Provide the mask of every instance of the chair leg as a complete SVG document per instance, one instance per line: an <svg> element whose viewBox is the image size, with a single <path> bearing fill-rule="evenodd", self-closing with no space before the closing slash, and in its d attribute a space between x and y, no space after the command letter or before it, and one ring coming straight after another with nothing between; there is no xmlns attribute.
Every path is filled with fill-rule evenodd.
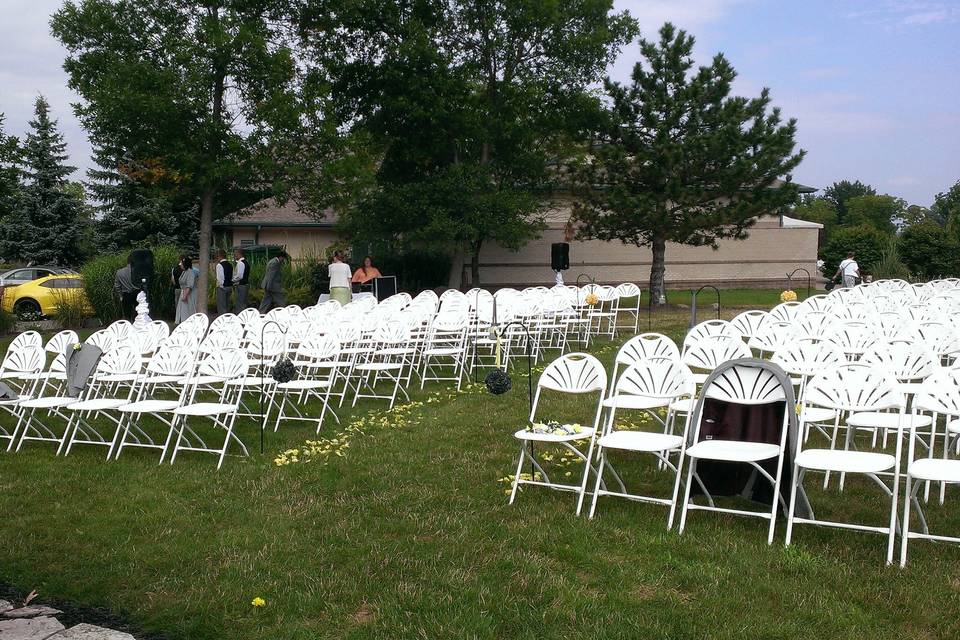
<svg viewBox="0 0 960 640"><path fill-rule="evenodd" d="M678 530L678 534L682 534L685 527L691 488L693 476L696 466L696 459L691 457L688 469L688 473L684 491L684 498L681 507L681 515Z"/></svg>
<svg viewBox="0 0 960 640"><path fill-rule="evenodd" d="M790 502L788 510L786 536L785 537L785 548L791 544L794 521L795 507L798 488L801 483L803 470L794 464L791 482Z"/></svg>
<svg viewBox="0 0 960 640"><path fill-rule="evenodd" d="M595 512L598 499L603 470L606 460L606 456L605 451L602 447L598 447L598 459L599 459L597 476L595 484L594 494L591 503L591 507L589 513L589 518L593 519Z"/></svg>
<svg viewBox="0 0 960 640"><path fill-rule="evenodd" d="M902 568L906 566L908 547L910 528L910 521L911 499L912 477L908 471L906 480L905 491L904 508L903 521L901 533L900 566Z"/></svg>
<svg viewBox="0 0 960 640"><path fill-rule="evenodd" d="M586 457L584 461L584 467L583 478L581 484L581 489L576 511L576 515L580 515L586 492L586 487L588 482L593 456L593 452L596 441L596 433L591 438L590 443ZM602 475L602 469L597 471L598 475Z"/></svg>
<svg viewBox="0 0 960 640"><path fill-rule="evenodd" d="M516 471L515 473L509 504L513 504L517 493L519 482L519 478L522 468L526 444L522 442L521 446L521 450Z"/></svg>

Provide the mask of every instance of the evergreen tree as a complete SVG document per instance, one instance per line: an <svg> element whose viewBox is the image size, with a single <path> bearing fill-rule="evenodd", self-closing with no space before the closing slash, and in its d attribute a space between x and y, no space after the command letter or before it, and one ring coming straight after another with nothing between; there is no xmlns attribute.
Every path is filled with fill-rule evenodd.
<svg viewBox="0 0 960 640"><path fill-rule="evenodd" d="M139 246L145 247L169 244L188 250L196 247L199 222L199 202L176 188L180 180L175 176L160 175L156 169L150 171L137 165L131 158L99 144L94 150L93 159L99 167L88 170L87 188L98 203L97 210L100 214L94 225L94 243L99 250L110 252L122 251Z"/></svg>
<svg viewBox="0 0 960 640"><path fill-rule="evenodd" d="M651 247L650 296L658 303L664 293L665 251L667 242L714 247L720 238L743 238L757 216L777 212L796 200L796 186L778 179L788 175L800 162L804 152L794 153L796 121L782 122L778 108L768 109L771 100L766 89L755 99L729 96L736 72L722 54L715 55L711 64L693 71L692 47L695 39L668 23L661 28L659 42L640 40L641 51L646 62L635 65L630 85L605 81L612 106L593 153L576 168L576 182L582 202L575 209L581 236Z"/></svg>
<svg viewBox="0 0 960 640"><path fill-rule="evenodd" d="M0 223L3 223L12 212L20 187L21 180L19 167L20 159L20 148L19 141L16 137L5 135L4 130L5 115L0 112Z"/></svg>
<svg viewBox="0 0 960 640"><path fill-rule="evenodd" d="M50 119L50 106L42 96L37 98L35 105L35 117L30 123L31 130L22 146L22 170L24 184L17 197L12 212L4 224L3 257L38 263L50 263L70 265L79 263L82 257L80 247L85 225L85 208L82 198L68 180L75 168L64 163L67 159L66 145L55 120Z"/></svg>

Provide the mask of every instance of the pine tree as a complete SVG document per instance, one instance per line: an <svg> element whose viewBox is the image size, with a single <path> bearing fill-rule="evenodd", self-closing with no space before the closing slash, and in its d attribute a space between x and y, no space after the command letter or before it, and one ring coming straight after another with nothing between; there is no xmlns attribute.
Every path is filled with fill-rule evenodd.
<svg viewBox="0 0 960 640"><path fill-rule="evenodd" d="M65 164L67 159L66 144L55 120L50 119L50 106L42 96L37 98L35 105L35 117L30 123L31 130L22 146L22 173L25 181L12 212L5 225L3 257L38 263L52 263L70 265L79 263L82 257L80 245L86 220L84 203L67 179L76 168Z"/></svg>
<svg viewBox="0 0 960 640"><path fill-rule="evenodd" d="M5 115L0 112L0 222L4 222L11 213L20 190L20 173L19 169L20 155L20 147L18 138L4 134Z"/></svg>
<svg viewBox="0 0 960 640"><path fill-rule="evenodd" d="M659 42L641 40L640 46L645 62L636 64L629 86L605 81L611 107L592 157L577 167L576 182L581 200L575 211L581 225L579 236L651 247L650 296L658 304L664 292L665 254L667 242L716 247L719 238L743 239L758 215L775 213L796 200L796 186L778 180L786 176L800 163L804 152L794 153L796 121L783 122L778 108L768 109L771 100L765 88L757 98L749 99L729 95L736 72L722 54L715 55L710 65L694 70L692 54L694 39L668 23L661 28Z"/></svg>
<svg viewBox="0 0 960 640"><path fill-rule="evenodd" d="M94 225L94 243L99 250L113 252L125 250L139 246L146 247L169 244L186 249L196 247L199 218L198 202L176 189L176 180L143 180L144 171L138 171L131 158L104 145L95 145L93 158L99 168L87 170L87 188L98 205L99 217Z"/></svg>

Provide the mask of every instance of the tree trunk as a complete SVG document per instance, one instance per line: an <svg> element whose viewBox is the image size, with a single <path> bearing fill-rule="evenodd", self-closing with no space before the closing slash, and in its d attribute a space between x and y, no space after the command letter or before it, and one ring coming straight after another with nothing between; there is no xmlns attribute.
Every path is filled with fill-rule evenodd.
<svg viewBox="0 0 960 640"><path fill-rule="evenodd" d="M458 244L452 257L447 286L448 288L460 290L462 286L462 278L464 263L464 252L462 247Z"/></svg>
<svg viewBox="0 0 960 640"><path fill-rule="evenodd" d="M198 242L199 246L198 267L200 274L198 282L197 312L205 313L207 308L209 267L212 239L212 227L213 203L215 192L215 187L209 187L204 190L201 200L201 212Z"/></svg>
<svg viewBox="0 0 960 640"><path fill-rule="evenodd" d="M473 250L471 260L471 287L476 288L480 286L480 269L479 260L480 250L482 246L482 240L478 240L473 245Z"/></svg>
<svg viewBox="0 0 960 640"><path fill-rule="evenodd" d="M652 260L649 284L650 299L654 305L661 305L661 299L665 299L665 286L664 282L665 266L665 239L661 237L654 237L651 244L652 254Z"/></svg>

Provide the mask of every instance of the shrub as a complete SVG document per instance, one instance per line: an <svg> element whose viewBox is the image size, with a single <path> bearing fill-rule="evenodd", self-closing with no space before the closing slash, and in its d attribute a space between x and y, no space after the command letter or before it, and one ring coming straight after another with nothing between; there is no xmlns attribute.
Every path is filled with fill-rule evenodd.
<svg viewBox="0 0 960 640"><path fill-rule="evenodd" d="M899 240L899 251L905 264L916 277L925 280L941 277L957 277L960 272L960 243L947 231L933 224L920 224L911 226L904 230Z"/></svg>
<svg viewBox="0 0 960 640"><path fill-rule="evenodd" d="M80 328L90 312L86 301L80 289L52 289L55 308L56 319L63 329L73 329Z"/></svg>
<svg viewBox="0 0 960 640"><path fill-rule="evenodd" d="M821 251L820 256L825 262L824 273L828 278L833 276L841 262L846 256L849 251L855 252L857 262L861 267L861 273L869 272L867 266L877 264L881 259L883 250L887 245L890 236L870 226L862 225L857 227L839 228L833 230L830 239Z"/></svg>
<svg viewBox="0 0 960 640"><path fill-rule="evenodd" d="M115 295L113 286L116 272L126 264L128 252L121 254L102 254L86 263L81 270L84 281L84 288L91 306L96 316L105 324L119 318L122 312L119 302Z"/></svg>
<svg viewBox="0 0 960 640"><path fill-rule="evenodd" d="M4 288L0 288L0 334L5 334L14 331L17 319L13 314L6 311L3 307Z"/></svg>
<svg viewBox="0 0 960 640"><path fill-rule="evenodd" d="M868 266L868 270L874 279L909 279L911 274L910 270L901 259L898 249L898 241L896 237L892 237L887 240L886 246L882 249L880 260Z"/></svg>
<svg viewBox="0 0 960 640"><path fill-rule="evenodd" d="M102 322L107 323L119 318L122 312L119 302L114 293L113 287L116 271L126 264L129 251L110 254L103 254L87 262L81 269L86 293L95 314ZM151 318L173 319L174 315L173 286L171 279L172 270L179 260L180 251L174 246L161 246L152 249L154 260L154 276L147 292Z"/></svg>
<svg viewBox="0 0 960 640"><path fill-rule="evenodd" d="M409 251L376 258L377 266L383 274L397 276L399 290L414 294L426 289L432 289L446 286L452 261L449 255L434 251ZM362 260L362 255L356 261Z"/></svg>

